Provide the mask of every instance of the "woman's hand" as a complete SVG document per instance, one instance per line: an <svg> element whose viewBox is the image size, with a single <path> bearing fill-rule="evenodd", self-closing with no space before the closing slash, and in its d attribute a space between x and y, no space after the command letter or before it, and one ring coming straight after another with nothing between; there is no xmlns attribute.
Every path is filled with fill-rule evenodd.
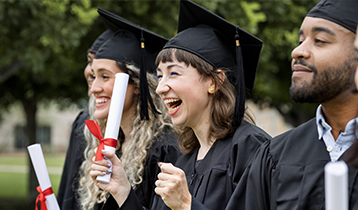
<svg viewBox="0 0 358 210"><path fill-rule="evenodd" d="M169 207L174 210L191 210L191 195L188 188L186 177L184 171L179 168L175 167L169 163L157 163L161 169L161 173L158 174L158 179L155 183L156 186L155 191L163 200L165 204Z"/></svg>
<svg viewBox="0 0 358 210"><path fill-rule="evenodd" d="M110 163L104 159L100 161L93 161L94 163L91 168L90 175L98 187L112 194L120 208L128 196L130 192L131 186L127 178L122 164L118 157L112 152L102 150L104 156L108 158L112 163L112 170L110 170ZM103 175L107 173L112 173L111 178L109 183L103 183L96 180L96 177Z"/></svg>

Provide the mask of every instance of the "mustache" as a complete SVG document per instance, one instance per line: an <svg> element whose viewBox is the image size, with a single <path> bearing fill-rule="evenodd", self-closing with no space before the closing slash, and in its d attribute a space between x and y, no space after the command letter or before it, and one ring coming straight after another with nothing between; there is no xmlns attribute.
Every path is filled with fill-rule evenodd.
<svg viewBox="0 0 358 210"><path fill-rule="evenodd" d="M306 67L310 69L316 74L317 72L317 68L313 65L311 65L307 63L303 60L298 60L296 59L294 63L294 65L299 64Z"/></svg>

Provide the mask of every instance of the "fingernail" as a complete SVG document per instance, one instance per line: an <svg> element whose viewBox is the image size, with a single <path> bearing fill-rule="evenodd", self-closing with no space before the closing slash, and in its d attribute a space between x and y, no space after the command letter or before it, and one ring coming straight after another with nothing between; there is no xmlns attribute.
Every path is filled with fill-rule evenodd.
<svg viewBox="0 0 358 210"><path fill-rule="evenodd" d="M109 167L110 169L111 166L108 162L107 167Z"/></svg>
<svg viewBox="0 0 358 210"><path fill-rule="evenodd" d="M102 150L102 153L107 153L107 151L106 150Z"/></svg>
<svg viewBox="0 0 358 210"><path fill-rule="evenodd" d="M108 169L108 173L112 173L112 170L110 169Z"/></svg>
<svg viewBox="0 0 358 210"><path fill-rule="evenodd" d="M102 172L103 176L104 175L108 174L106 172Z"/></svg>

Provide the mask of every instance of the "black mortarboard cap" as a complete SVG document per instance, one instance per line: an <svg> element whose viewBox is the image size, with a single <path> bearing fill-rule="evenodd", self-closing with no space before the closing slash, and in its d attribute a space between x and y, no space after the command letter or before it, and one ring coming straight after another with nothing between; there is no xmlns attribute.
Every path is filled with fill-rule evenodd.
<svg viewBox="0 0 358 210"><path fill-rule="evenodd" d="M178 29L178 34L167 43L164 48L176 48L184 50L194 54L201 58L210 64L215 68L225 68L230 70L228 77L230 81L236 88L236 100L235 111L233 119L233 125L237 126L241 123L245 110L245 87L251 90L253 89L255 77L262 45L262 41L254 36L245 31L206 9L190 1L184 0L180 0L180 7Z"/></svg>
<svg viewBox="0 0 358 210"><path fill-rule="evenodd" d="M104 20L108 27L114 32L114 36L102 45L94 58L105 58L115 60L122 62L134 62L140 69L140 97L141 109L140 111L141 119L149 119L148 108L148 102L150 103L151 109L154 114L158 113L150 96L146 74L148 70L150 74L156 71L155 60L156 56L168 40L165 38L139 26L119 16L98 7L98 12Z"/></svg>
<svg viewBox="0 0 358 210"><path fill-rule="evenodd" d="M356 30L358 22L358 0L322 0L316 5L312 8L306 16L325 19L340 25L356 34Z"/></svg>
<svg viewBox="0 0 358 210"><path fill-rule="evenodd" d="M113 36L113 32L108 27L94 42L91 47L90 50L97 51L101 46L105 42L110 38Z"/></svg>

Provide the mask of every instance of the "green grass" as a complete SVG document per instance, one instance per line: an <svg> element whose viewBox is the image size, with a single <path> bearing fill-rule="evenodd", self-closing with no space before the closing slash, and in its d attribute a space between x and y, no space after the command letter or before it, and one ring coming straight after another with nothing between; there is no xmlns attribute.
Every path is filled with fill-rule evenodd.
<svg viewBox="0 0 358 210"><path fill-rule="evenodd" d="M26 198L28 193L28 173L20 173L4 172L0 172L0 198ZM29 160L28 159L29 157L27 153L22 154L24 155L0 155L0 165L9 165L26 166ZM65 155L44 154L44 156L47 167L51 166L52 167L63 167ZM56 196L57 194L61 176L60 174L49 174L53 190Z"/></svg>
<svg viewBox="0 0 358 210"><path fill-rule="evenodd" d="M27 153L23 155L15 155L17 156L9 155L0 155L0 164L3 165L27 165L28 160L29 162L29 157ZM63 167L64 163L65 156L63 155L44 154L45 161L47 166L62 167Z"/></svg>
<svg viewBox="0 0 358 210"><path fill-rule="evenodd" d="M18 198L26 198L28 194L28 174L24 173L15 173L1 172L0 175L0 180L1 185L0 192L0 197L5 198L17 197ZM53 190L56 196L57 196L58 189L61 176L62 175L56 175L50 174L50 178Z"/></svg>

